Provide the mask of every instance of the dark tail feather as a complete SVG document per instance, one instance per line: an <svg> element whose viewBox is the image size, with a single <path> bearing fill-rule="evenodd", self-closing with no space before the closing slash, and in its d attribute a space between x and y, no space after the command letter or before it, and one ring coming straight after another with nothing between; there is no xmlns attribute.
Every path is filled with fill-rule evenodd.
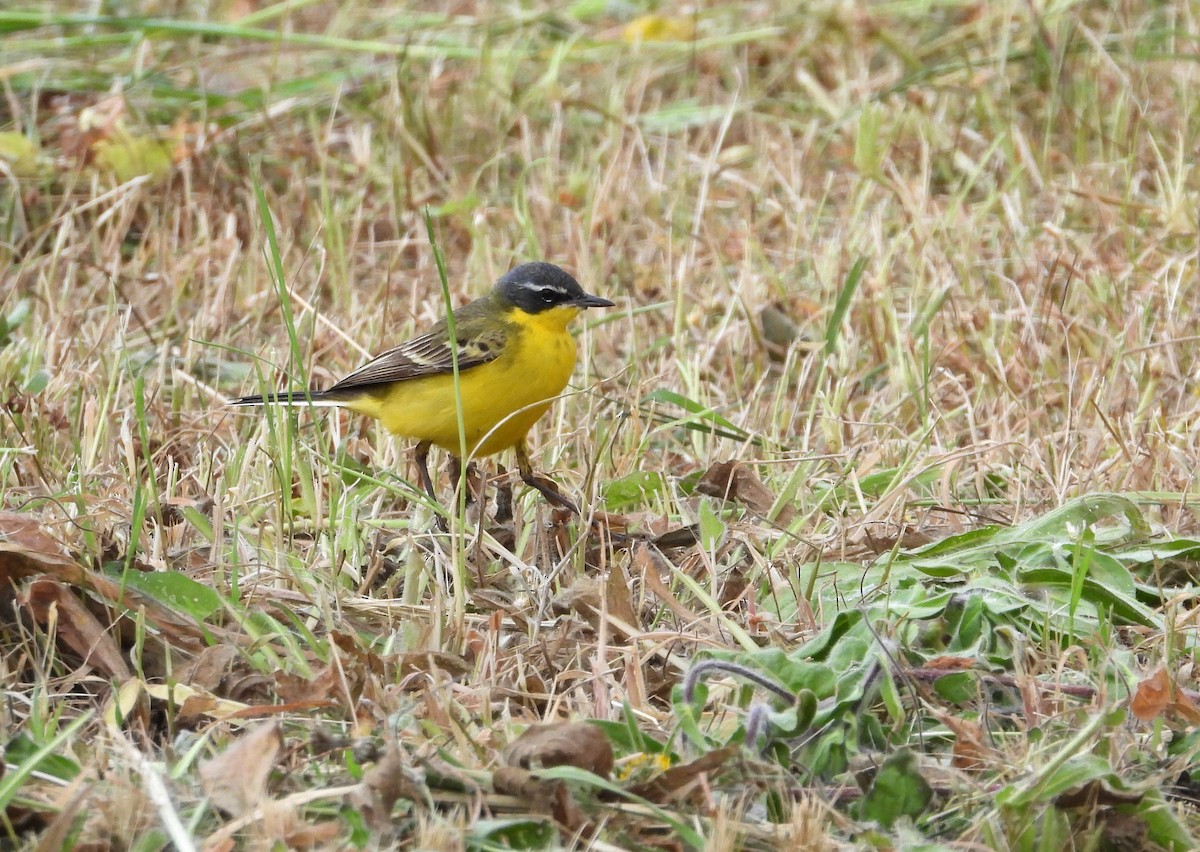
<svg viewBox="0 0 1200 852"><path fill-rule="evenodd" d="M249 395L230 400L229 404L233 406L259 406L269 404L302 406L310 404L319 405L333 405L339 402L337 398L324 392L296 390L273 393L265 395Z"/></svg>

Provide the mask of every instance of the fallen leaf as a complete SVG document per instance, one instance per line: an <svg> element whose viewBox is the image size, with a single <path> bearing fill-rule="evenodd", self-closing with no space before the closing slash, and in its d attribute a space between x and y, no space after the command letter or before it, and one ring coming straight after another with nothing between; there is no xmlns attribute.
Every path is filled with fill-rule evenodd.
<svg viewBox="0 0 1200 852"><path fill-rule="evenodd" d="M231 671L234 663L241 655L236 646L229 644L217 644L204 649L193 661L179 672L177 678L180 683L185 683L197 688L214 691Z"/></svg>
<svg viewBox="0 0 1200 852"><path fill-rule="evenodd" d="M640 629L640 620L633 603L631 583L623 568L618 565L612 565L608 573L605 589L606 605L608 614L628 626L631 630L636 631Z"/></svg>
<svg viewBox="0 0 1200 852"><path fill-rule="evenodd" d="M349 803L360 811L369 826L381 831L391 826L391 812L396 802L402 798L423 805L429 798L429 794L419 773L411 766L407 753L393 740L378 763L365 772L362 781L348 797Z"/></svg>
<svg viewBox="0 0 1200 852"><path fill-rule="evenodd" d="M951 672L954 671L963 671L972 669L975 665L975 659L970 657L963 657L949 656L943 655L931 659L922 667L926 669L933 669Z"/></svg>
<svg viewBox="0 0 1200 852"><path fill-rule="evenodd" d="M568 832L575 833L588 824L585 814L571 795L567 785L560 781L542 779L524 769L511 766L501 766L493 774L493 788L497 793L516 797L527 801L535 813L547 813Z"/></svg>
<svg viewBox="0 0 1200 852"><path fill-rule="evenodd" d="M10 512L0 512L0 587L6 587L33 576L47 574L72 585L81 585L84 575L84 569L66 553L61 543L43 529L41 523L28 516Z"/></svg>
<svg viewBox="0 0 1200 852"><path fill-rule="evenodd" d="M53 630L56 638L81 658L84 664L92 666L110 678L125 681L132 677L132 673L120 649L101 623L87 608L74 590L54 579L43 577L30 582L18 597L18 603L27 609L37 622Z"/></svg>
<svg viewBox="0 0 1200 852"><path fill-rule="evenodd" d="M231 816L239 816L255 808L267 799L267 782L283 744L282 729L276 722L258 726L239 738L221 754L201 764L199 770L201 783L213 806Z"/></svg>
<svg viewBox="0 0 1200 852"><path fill-rule="evenodd" d="M529 770L567 765L586 770L605 778L609 777L614 764L613 747L601 729L586 722L557 722L531 726L503 751L502 758L506 764Z"/></svg>
<svg viewBox="0 0 1200 852"><path fill-rule="evenodd" d="M1131 701L1130 710L1135 717L1142 721L1148 721L1164 716L1175 717L1187 724L1195 724L1200 721L1200 707L1192 697L1175 683L1164 667L1160 667L1152 676L1140 682Z"/></svg>
<svg viewBox="0 0 1200 852"><path fill-rule="evenodd" d="M1144 797L1143 792L1124 790L1116 790L1100 779L1092 779L1078 788L1061 794L1054 799L1055 806L1061 808L1071 808L1086 807L1092 810L1098 806L1107 807L1138 804Z"/></svg>
<svg viewBox="0 0 1200 852"><path fill-rule="evenodd" d="M667 769L663 773L648 781L631 788L631 793L657 803L664 803L686 791L705 774L715 771L739 753L739 746L727 746L707 753L694 761Z"/></svg>
<svg viewBox="0 0 1200 852"><path fill-rule="evenodd" d="M949 713L934 709L932 714L953 733L955 738L952 747L952 764L955 768L968 772L979 772L991 766L1001 765L1004 759L988 742L988 738L982 726L978 722L962 719Z"/></svg>
<svg viewBox="0 0 1200 852"><path fill-rule="evenodd" d="M740 502L760 515L768 517L776 497L762 482L752 470L741 462L731 461L714 463L703 475L695 488L700 493L724 500ZM794 509L786 504L779 511L775 520L785 525L794 518Z"/></svg>

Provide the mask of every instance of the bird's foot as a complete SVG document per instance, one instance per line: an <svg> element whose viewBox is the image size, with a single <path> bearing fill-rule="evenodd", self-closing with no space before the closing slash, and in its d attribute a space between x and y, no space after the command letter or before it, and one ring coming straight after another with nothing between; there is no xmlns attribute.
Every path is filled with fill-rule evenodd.
<svg viewBox="0 0 1200 852"><path fill-rule="evenodd" d="M538 475L532 475L523 477L525 483L542 494L544 498L554 506L565 509L577 516L581 513L575 503L563 494L552 480Z"/></svg>

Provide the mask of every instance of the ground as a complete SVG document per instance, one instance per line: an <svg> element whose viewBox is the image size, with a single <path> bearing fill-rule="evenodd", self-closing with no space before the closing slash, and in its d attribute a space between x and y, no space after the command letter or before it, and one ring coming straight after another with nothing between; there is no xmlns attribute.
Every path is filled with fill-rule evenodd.
<svg viewBox="0 0 1200 852"><path fill-rule="evenodd" d="M1197 845L1195 619L1200 548L1192 487L1197 453L1197 17L1190 3L895 3L523 4L112 0L0 11L0 651L3 831L10 846L49 848L711 848L1187 849ZM371 421L331 410L230 409L228 398L280 388L323 387L477 295L519 261L556 262L618 307L582 316L573 385L530 435L535 460L584 510L574 518L513 481L511 456L482 461L483 507L457 505L440 456L442 508L417 490L410 448ZM496 520L496 500L512 486L513 519Z"/></svg>

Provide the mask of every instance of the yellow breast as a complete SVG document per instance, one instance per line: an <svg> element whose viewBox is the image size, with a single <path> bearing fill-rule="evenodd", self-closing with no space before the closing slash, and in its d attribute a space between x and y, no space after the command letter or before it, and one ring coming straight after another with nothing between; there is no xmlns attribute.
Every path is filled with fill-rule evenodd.
<svg viewBox="0 0 1200 852"><path fill-rule="evenodd" d="M574 369L577 345L565 326L579 311L567 306L533 314L513 309L504 318L509 330L502 354L491 362L460 371L459 380L468 457L480 457L497 453L518 443L564 389ZM380 419L386 429L399 436L430 442L458 456L461 451L454 381L452 373L393 383L384 393L345 404L354 411Z"/></svg>

